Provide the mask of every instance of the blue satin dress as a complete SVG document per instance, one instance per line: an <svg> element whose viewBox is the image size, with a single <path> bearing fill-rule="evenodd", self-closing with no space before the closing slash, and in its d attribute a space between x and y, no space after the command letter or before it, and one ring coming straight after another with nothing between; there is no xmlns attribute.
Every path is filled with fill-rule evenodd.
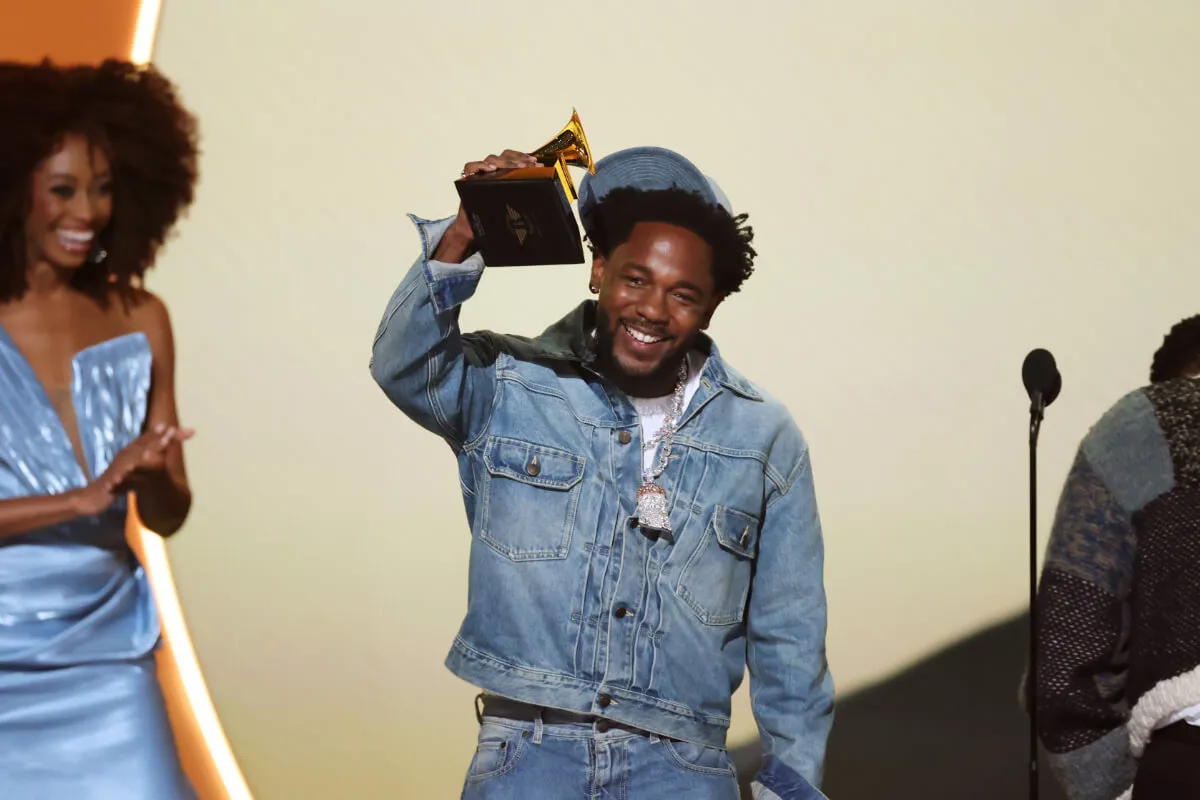
<svg viewBox="0 0 1200 800"><path fill-rule="evenodd" d="M196 796L181 767L157 677L154 655L161 631L148 578L125 540L125 501L105 512L21 535L0 538L0 799L9 800L191 800ZM87 484L64 427L28 362L0 327L0 500L59 493ZM72 361L72 394L86 461L93 476L103 473L115 455L140 434L147 410L152 355L145 335L134 332L80 351Z"/></svg>

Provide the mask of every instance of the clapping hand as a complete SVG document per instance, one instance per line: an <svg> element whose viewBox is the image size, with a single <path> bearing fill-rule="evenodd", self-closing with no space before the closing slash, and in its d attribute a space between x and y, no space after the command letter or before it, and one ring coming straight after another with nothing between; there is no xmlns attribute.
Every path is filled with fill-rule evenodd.
<svg viewBox="0 0 1200 800"><path fill-rule="evenodd" d="M118 495L133 490L163 476L166 471L169 452L194 435L194 430L158 424L135 440L116 455L106 470L84 490L81 497L80 510L86 514L97 514L110 507Z"/></svg>

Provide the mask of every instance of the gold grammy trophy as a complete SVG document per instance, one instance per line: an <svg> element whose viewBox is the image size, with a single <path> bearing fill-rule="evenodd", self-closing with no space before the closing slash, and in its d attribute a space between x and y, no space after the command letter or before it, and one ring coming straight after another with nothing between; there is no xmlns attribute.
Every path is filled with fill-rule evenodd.
<svg viewBox="0 0 1200 800"><path fill-rule="evenodd" d="M456 187L475 238L475 245L488 266L512 266L578 264L585 261L580 231L570 205L579 198L567 167L583 168L594 174L593 158L577 113L573 111L570 121L553 139L531 153L543 166L482 172L456 180Z"/></svg>

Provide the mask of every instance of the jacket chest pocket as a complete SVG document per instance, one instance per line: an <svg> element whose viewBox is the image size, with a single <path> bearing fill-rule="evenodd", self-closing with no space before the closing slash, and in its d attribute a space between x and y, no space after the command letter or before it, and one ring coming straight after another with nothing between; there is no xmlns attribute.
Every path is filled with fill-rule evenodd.
<svg viewBox="0 0 1200 800"><path fill-rule="evenodd" d="M502 437L490 437L485 443L483 461L486 472L481 500L480 538L499 554L513 562L564 559L569 551L586 459L565 450Z"/></svg>
<svg viewBox="0 0 1200 800"><path fill-rule="evenodd" d="M756 557L760 522L757 516L723 506L716 505L700 542L681 569L675 589L676 596L691 608L701 622L707 625L720 626L738 624L743 621L751 579L753 562Z"/></svg>

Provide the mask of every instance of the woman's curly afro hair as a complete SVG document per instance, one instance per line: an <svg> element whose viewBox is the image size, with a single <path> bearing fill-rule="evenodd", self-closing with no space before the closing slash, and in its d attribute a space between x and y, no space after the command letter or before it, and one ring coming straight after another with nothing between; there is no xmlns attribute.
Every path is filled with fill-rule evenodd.
<svg viewBox="0 0 1200 800"><path fill-rule="evenodd" d="M39 64L0 62L0 207L0 303L21 297L27 288L27 249L25 223L32 201L32 177L40 163L54 154L68 135L79 134L108 154L113 174L113 215L98 244L108 253L100 264L90 262L75 275L75 287L104 303L114 294L129 300L178 219L192 201L197 178L198 134L195 118L179 101L173 84L155 69L109 59L99 65L61 67L45 61Z"/></svg>

